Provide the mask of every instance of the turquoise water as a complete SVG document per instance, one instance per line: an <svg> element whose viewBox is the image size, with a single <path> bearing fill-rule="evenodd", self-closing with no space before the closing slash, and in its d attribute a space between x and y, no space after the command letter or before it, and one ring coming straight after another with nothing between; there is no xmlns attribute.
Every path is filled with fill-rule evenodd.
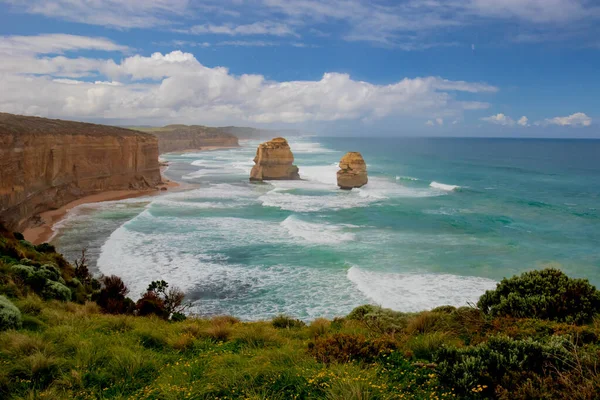
<svg viewBox="0 0 600 400"><path fill-rule="evenodd" d="M129 286L133 297L142 292L151 280L162 279L185 290L194 305L193 312L204 315L230 314L246 319L261 319L284 313L304 319L344 315L357 305L369 302L404 311L416 311L445 304L462 305L474 301L503 277L545 266L556 266L573 276L584 277L600 287L600 141L560 140L313 138L291 139L290 143L303 180L250 185L248 178L257 142L247 142L239 149L163 156L171 162L166 176L192 185L189 190L153 197L81 206L75 209L58 227L54 241L71 260L83 245L87 247L97 272L120 275ZM368 165L369 185L349 192L338 190L335 185L336 164L346 151L361 151Z"/></svg>

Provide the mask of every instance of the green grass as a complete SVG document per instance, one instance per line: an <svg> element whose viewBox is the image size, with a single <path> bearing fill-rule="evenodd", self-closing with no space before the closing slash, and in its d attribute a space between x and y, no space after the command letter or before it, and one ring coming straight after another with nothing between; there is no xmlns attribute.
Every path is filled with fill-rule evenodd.
<svg viewBox="0 0 600 400"><path fill-rule="evenodd" d="M402 313L371 306L361 306L346 317L332 320L318 319L305 324L287 316L274 316L274 321L242 322L232 316L222 316L207 319L191 318L176 323L155 316L107 315L91 298L100 289L89 282L85 287L73 284L76 271L59 254L41 251L5 232L0 238L0 294L17 307L22 315L21 328L0 331L0 399L332 399L336 400L439 399L597 399L600 392L600 373L596 365L600 356L600 315L583 325L544 319L489 315L474 307L445 307L419 313ZM42 299L33 286L18 276L10 266L25 263L35 266L50 263L60 270L60 279L78 295L72 297L79 302Z"/></svg>

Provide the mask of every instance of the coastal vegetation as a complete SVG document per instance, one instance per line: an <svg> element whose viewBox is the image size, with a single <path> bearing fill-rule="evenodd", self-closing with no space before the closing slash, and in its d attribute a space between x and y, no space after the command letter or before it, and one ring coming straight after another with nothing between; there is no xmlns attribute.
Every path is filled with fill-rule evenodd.
<svg viewBox="0 0 600 400"><path fill-rule="evenodd" d="M281 315L270 321L242 322L231 316L204 318L185 316L184 294L164 281L150 282L146 292L134 303L124 282L117 276L94 278L86 266L85 253L71 265L49 244L33 246L20 235L3 230L0 234L0 398L15 399L89 399L363 399L597 399L600 392L600 371L596 368L600 355L600 292L585 280L569 278L557 269L534 271L501 281L495 289L484 294L476 305L461 307L445 306L417 313L403 313L371 305L358 306L349 315L331 320L319 319L308 322Z"/></svg>

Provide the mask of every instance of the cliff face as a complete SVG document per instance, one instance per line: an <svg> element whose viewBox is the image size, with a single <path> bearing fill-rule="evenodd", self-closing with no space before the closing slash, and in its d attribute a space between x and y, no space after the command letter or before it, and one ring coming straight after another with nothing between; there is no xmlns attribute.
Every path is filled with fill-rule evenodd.
<svg viewBox="0 0 600 400"><path fill-rule="evenodd" d="M279 137L259 145L254 160L255 165L252 169L250 176L250 181L275 180L295 180L300 179L297 166L293 165L294 157L286 139Z"/></svg>
<svg viewBox="0 0 600 400"><path fill-rule="evenodd" d="M164 153L188 150L199 149L212 146L235 147L239 146L237 137L229 133L223 131L219 128L215 128L196 125L189 126L183 125L169 125L162 128L156 128L144 129L144 131L154 134L158 139L159 153Z"/></svg>
<svg viewBox="0 0 600 400"><path fill-rule="evenodd" d="M339 165L340 169L337 173L337 184L342 189L349 190L353 188L358 188L364 186L368 181L366 166L366 164L362 156L359 152L348 152L341 158Z"/></svg>
<svg viewBox="0 0 600 400"><path fill-rule="evenodd" d="M20 230L27 226L31 218L44 211L58 208L76 199L93 193L110 190L139 189L154 187L161 182L158 160L158 145L155 136L121 128L83 123L22 116L0 113L0 219L11 229Z"/></svg>

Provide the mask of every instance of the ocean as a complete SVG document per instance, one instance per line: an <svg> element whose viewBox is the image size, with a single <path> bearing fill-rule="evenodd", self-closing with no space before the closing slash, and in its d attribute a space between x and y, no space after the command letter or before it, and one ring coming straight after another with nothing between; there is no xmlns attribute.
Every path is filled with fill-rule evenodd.
<svg viewBox="0 0 600 400"><path fill-rule="evenodd" d="M305 320L344 315L357 305L372 303L402 311L417 311L448 304L459 306L476 302L479 296L504 277L549 266L560 268L571 276L586 278L600 287L600 141L582 140L395 138L338 138L304 137L289 140L303 180L253 184L247 181L258 141L245 141L239 149L163 155L170 163L166 176L191 186L186 190L169 192L163 195L78 206L57 227L53 242L71 261L86 247L95 273L120 275L129 287L131 297L137 298L152 280L162 279L184 290L193 305L191 312L201 315L230 314L246 320L266 319L282 313ZM336 187L337 162L346 151L360 151L367 162L370 183L362 188L344 192Z"/></svg>

